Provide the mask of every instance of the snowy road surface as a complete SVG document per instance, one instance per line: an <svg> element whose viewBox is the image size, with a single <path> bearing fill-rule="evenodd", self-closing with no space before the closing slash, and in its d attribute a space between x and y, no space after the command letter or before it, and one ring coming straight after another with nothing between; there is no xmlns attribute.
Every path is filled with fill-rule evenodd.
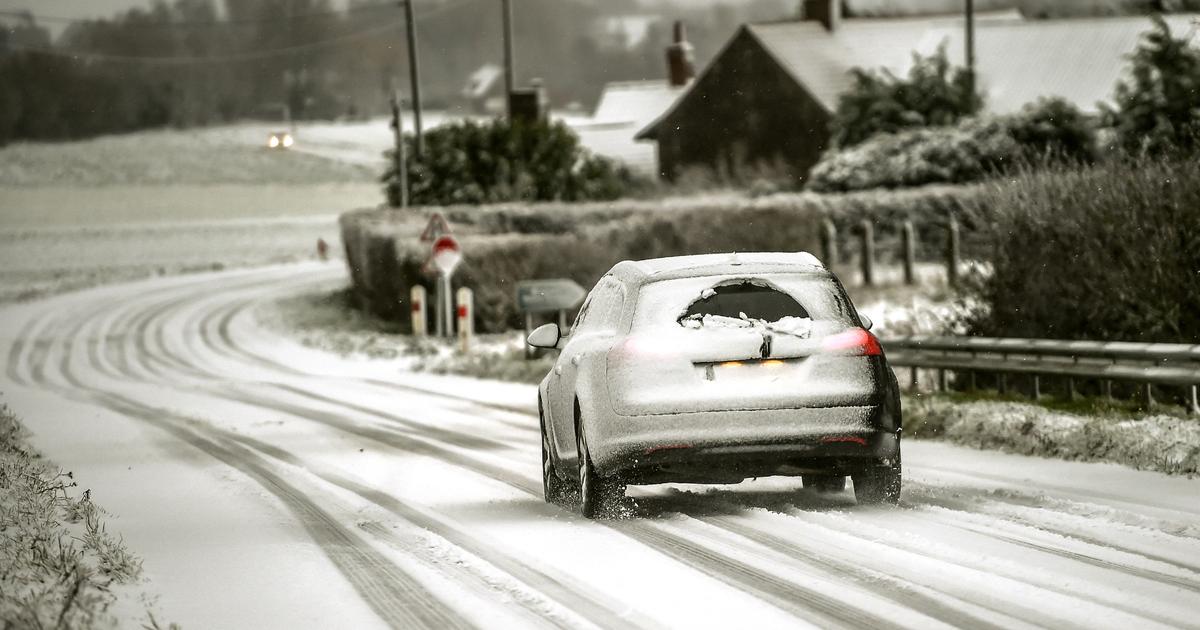
<svg viewBox="0 0 1200 630"><path fill-rule="evenodd" d="M34 445L78 475L114 517L109 523L143 559L163 617L194 628L391 627L413 628L580 627L1200 627L1200 482L1111 466L1040 460L910 440L905 444L906 484L900 508L856 507L850 492L830 497L799 490L797 480L761 480L730 487L638 487L638 518L593 523L542 501L534 387L404 373L387 363L345 359L308 350L255 325L255 304L341 278L341 266L312 264L143 281L73 294L0 310L4 398L35 432Z"/></svg>

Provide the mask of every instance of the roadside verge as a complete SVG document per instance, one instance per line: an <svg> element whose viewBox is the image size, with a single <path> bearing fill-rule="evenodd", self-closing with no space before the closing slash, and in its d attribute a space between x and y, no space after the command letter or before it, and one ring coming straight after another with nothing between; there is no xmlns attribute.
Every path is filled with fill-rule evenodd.
<svg viewBox="0 0 1200 630"><path fill-rule="evenodd" d="M105 530L105 512L91 500L90 491L79 492L73 473L56 468L25 443L25 430L8 408L0 405L0 556L4 568L0 572L0 626L18 628L108 628L120 625L112 609L128 592L117 587L136 583L142 575L141 560L126 548L123 541ZM160 626L148 611L144 627L155 629Z"/></svg>

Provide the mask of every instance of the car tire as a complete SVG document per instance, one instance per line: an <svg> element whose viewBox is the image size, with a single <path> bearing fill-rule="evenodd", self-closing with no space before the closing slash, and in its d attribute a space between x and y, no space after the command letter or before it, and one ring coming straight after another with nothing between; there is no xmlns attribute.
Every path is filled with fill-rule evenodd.
<svg viewBox="0 0 1200 630"><path fill-rule="evenodd" d="M803 488L812 490L819 493L835 493L844 492L846 485L846 476L824 475L802 475Z"/></svg>
<svg viewBox="0 0 1200 630"><path fill-rule="evenodd" d="M866 467L853 476L854 491L856 499L859 504L887 504L896 505L899 501L902 483L902 471L900 462L888 465L880 464Z"/></svg>
<svg viewBox="0 0 1200 630"><path fill-rule="evenodd" d="M618 478L612 477L606 478L599 475L593 466L584 433L581 425L577 431L577 440L579 467L579 500L580 512L585 518L592 519L612 515L624 496L625 486Z"/></svg>
<svg viewBox="0 0 1200 630"><path fill-rule="evenodd" d="M548 503L558 505L567 505L570 495L569 482L565 481L559 477L558 472L550 452L550 443L544 419L544 414L540 397L539 398L539 414L541 441L541 450L543 481L543 490L544 500Z"/></svg>

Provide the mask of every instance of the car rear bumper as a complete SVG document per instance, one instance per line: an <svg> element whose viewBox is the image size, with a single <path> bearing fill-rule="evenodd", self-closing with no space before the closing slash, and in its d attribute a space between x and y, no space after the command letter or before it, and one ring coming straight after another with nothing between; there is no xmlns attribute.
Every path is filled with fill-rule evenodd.
<svg viewBox="0 0 1200 630"><path fill-rule="evenodd" d="M641 416L612 416L595 428L589 426L589 449L594 465L602 475L620 474L632 483L694 482L705 483L736 482L749 477L820 472L849 474L866 463L898 458L900 432L889 427L899 426L898 419L885 418L882 406L855 406L790 409L712 412Z"/></svg>

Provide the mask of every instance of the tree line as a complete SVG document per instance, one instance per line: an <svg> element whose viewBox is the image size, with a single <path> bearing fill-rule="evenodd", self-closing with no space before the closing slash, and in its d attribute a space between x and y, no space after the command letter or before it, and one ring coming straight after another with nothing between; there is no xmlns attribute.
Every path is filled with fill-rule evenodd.
<svg viewBox="0 0 1200 630"><path fill-rule="evenodd" d="M354 0L341 10L325 0L160 0L146 8L131 9L108 19L75 21L53 40L34 15L7 19L8 26L0 32L0 143L23 139L68 139L150 127L207 125L249 117L283 120L285 110L296 119L351 117L384 113L391 86L408 87L403 12L394 1ZM781 0L756 0L737 7L669 5L671 10L652 15L639 1L521 0L513 4L518 83L543 78L554 105L590 107L607 81L664 78L663 52L673 19L686 20L701 63L717 50L726 35L746 20L779 18L789 4ZM501 62L501 15L496 0L429 0L415 5L423 94L427 108L464 106L462 92L470 74L484 64Z"/></svg>

